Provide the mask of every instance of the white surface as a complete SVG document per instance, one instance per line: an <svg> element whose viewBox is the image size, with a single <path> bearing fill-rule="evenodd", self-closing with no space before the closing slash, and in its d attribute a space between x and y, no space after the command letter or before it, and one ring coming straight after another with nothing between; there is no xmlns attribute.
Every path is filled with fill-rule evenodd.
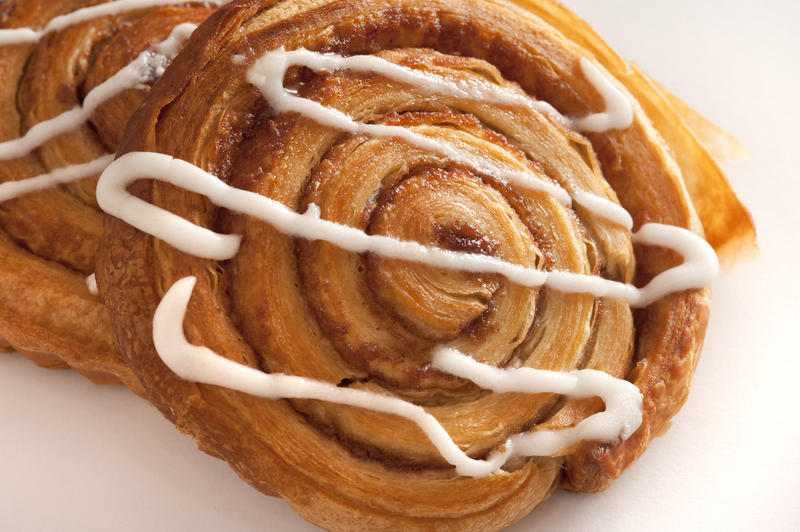
<svg viewBox="0 0 800 532"><path fill-rule="evenodd" d="M754 151L753 161L726 165L731 181L752 210L760 233L761 259L721 275L714 287L714 311L691 396L666 436L654 441L643 457L606 492L598 495L576 495L560 491L512 530L788 530L800 527L800 433L797 423L800 406L800 352L795 338L800 324L798 271L800 219L800 177L796 166L798 105L794 98L800 91L800 42L795 25L800 18L800 3L774 0L754 3L741 0L642 2L634 0L572 0L565 3L587 19L612 45L702 112L742 139ZM279 532L317 530L296 517L284 502L261 495L241 482L224 464L197 451L191 438L182 436L151 407L121 388L96 387L72 372L44 371L16 355L0 357L0 530L124 531L219 530L269 530Z"/></svg>

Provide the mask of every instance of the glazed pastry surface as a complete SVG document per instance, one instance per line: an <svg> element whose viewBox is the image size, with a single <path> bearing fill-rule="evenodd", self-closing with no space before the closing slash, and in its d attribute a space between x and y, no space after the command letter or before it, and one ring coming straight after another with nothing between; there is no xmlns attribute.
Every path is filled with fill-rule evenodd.
<svg viewBox="0 0 800 532"><path fill-rule="evenodd" d="M500 529L514 522L548 496L558 483L579 491L601 491L636 459L685 401L708 318L708 281L675 283L652 299L574 288L571 280L593 278L601 286L647 287L683 262L670 238L645 239L647 227L665 227L683 242L700 240L705 225L718 252L738 249L753 235L751 226L724 235L692 198L702 188L743 210L709 157L673 159L669 147L682 144L707 153L656 89L615 73L620 60L589 32L577 36L573 17L549 2L533 3L528 10L500 1L425 2L392 0L372 2L235 2L219 10L198 29L134 115L121 142L114 170L129 165L138 181L103 207L130 222L107 216L96 276L126 361L162 413L259 490L284 497L305 519L329 529ZM259 396L236 391L236 379L202 381L198 372L184 380L170 370L153 321L162 298L187 276L195 279L185 317L177 315L178 335L260 375L298 377L333 388L405 401L432 416L462 453L478 462L504 452L515 435L573 428L604 408L600 398L493 389L436 362L442 346L504 371L528 368L554 371L595 370L635 385L641 395L641 423L632 435L557 446L553 451L518 454L489 475L464 475L413 419L295 391ZM302 231L323 221L356 232L370 242L411 242L460 258L447 265ZM369 56L385 66L303 64L260 71L257 64L283 49L313 51L312 59ZM285 226L251 214L231 197L248 193L274 201L274 211L293 220ZM466 256L496 265L510 265L571 281L528 283L502 269L465 267ZM151 224L134 207L136 198L183 219L184 233L167 235L174 218ZM217 192L196 193L169 168L173 157ZM435 89L414 77L414 73L465 88L461 94ZM649 97L668 118L648 116ZM190 226L213 230L196 238ZM207 237L221 246L196 244ZM398 66L411 77L392 75Z"/></svg>

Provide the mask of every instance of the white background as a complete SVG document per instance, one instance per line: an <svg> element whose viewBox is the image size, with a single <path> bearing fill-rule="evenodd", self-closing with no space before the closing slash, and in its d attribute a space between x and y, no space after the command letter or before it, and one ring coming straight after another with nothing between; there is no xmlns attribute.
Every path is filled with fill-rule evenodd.
<svg viewBox="0 0 800 532"><path fill-rule="evenodd" d="M638 62L656 79L745 142L754 154L752 161L725 165L732 183L754 214L760 237L761 259L720 275L714 286L714 308L706 342L689 400L667 435L653 442L645 455L604 494L578 495L559 491L512 530L797 530L800 525L800 350L796 339L800 325L800 282L798 278L800 218L797 118L800 89L800 4L793 1L703 1L571 0L564 3L588 20L622 55ZM0 356L0 530L126 531L225 530L316 531L296 516L283 501L262 496L239 480L224 464L197 451L192 439L181 435L145 402L120 387L97 387L72 372L43 371L17 355Z"/></svg>

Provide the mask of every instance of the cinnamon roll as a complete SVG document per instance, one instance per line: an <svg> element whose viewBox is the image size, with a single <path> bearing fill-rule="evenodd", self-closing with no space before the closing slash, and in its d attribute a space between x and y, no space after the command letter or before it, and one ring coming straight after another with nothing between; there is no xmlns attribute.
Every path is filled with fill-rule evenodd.
<svg viewBox="0 0 800 532"><path fill-rule="evenodd" d="M287 1L239 0L220 9L201 25L129 122L116 158L100 179L96 196L107 216L96 273L123 356L153 404L181 430L194 436L202 450L227 461L240 476L262 492L282 496L307 520L331 530L376 529L495 530L515 522L547 497L559 483L573 490L598 491L609 485L663 431L686 397L706 326L718 251L737 249L752 240L753 229L745 215L738 230L723 233L716 221L745 211L702 146L659 91L615 56L586 26L551 1L524 3L528 9L500 0ZM720 211L712 211L698 193L717 196ZM671 147L688 149L675 159Z"/></svg>
<svg viewBox="0 0 800 532"><path fill-rule="evenodd" d="M4 76L0 96L0 263L0 342L8 350L16 350L44 367L72 367L98 383L123 382L136 391L142 390L135 376L127 369L114 341L105 308L94 290L94 258L102 231L102 217L94 197L96 178L110 161L130 115L177 51L192 28L208 16L213 9L160 0L85 1L11 0L0 5L0 66Z"/></svg>

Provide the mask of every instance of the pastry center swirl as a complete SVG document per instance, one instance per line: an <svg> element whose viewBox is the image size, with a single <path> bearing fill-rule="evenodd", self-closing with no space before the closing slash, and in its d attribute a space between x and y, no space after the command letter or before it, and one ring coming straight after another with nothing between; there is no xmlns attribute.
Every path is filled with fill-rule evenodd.
<svg viewBox="0 0 800 532"><path fill-rule="evenodd" d="M370 388L379 387L423 405L477 401L486 394L471 382L432 368L433 350L442 345L453 347L483 363L498 367L544 364L557 371L581 367L596 315L592 296L552 293L540 287L523 287L497 274L459 271L367 253L357 254L327 242L292 238L249 218L234 215L226 232L244 234L241 250L234 258L233 302L248 340L262 357L264 369ZM595 251L590 252L582 225L571 209L546 192L513 185L398 138L345 134L297 113L283 113L269 129L256 125L234 160L233 184L275 199L293 209L372 234L456 252L488 256L525 267L590 274L596 271ZM501 117L492 108L446 95L432 95L369 73L341 71L315 74L298 88L298 94L366 123L405 128L415 134L449 144L473 158L529 175L531 180L554 182L511 138L525 136L511 111ZM511 430L518 430L553 406L547 397L510 416L500 412L514 400L485 406L499 409L463 436L465 441L480 440L475 452L487 451ZM416 60L443 75L473 77L491 67L480 61L413 50ZM360 440L359 418L334 414L336 408L313 408L310 412L348 437ZM547 116L523 108L521 123L559 134ZM503 433L487 427L492 423L507 424ZM562 342L557 356L552 354L556 338ZM573 161L583 166L583 157L576 152Z"/></svg>
<svg viewBox="0 0 800 532"><path fill-rule="evenodd" d="M318 242L299 242L300 268L311 310L344 359L397 388L416 389L424 379L428 388L449 389L458 381L429 368L431 350L437 343L455 341L462 335L475 343L504 335L505 330L526 330L530 326L538 289L517 287L495 274L471 273L382 257L371 253L356 257L332 245ZM432 165L431 157L391 138L368 139L359 135L331 148L316 168L306 188L301 210L318 207L322 218L380 235L454 251L486 255L534 268L541 257L528 229L504 197L489 180L460 167ZM486 134L475 121L446 113L409 112L383 120L440 138L456 135L473 137L479 143ZM510 348L486 353L490 362L503 366L511 354Z"/></svg>
<svg viewBox="0 0 800 532"><path fill-rule="evenodd" d="M497 239L509 214L500 209L491 209L498 199L477 180L464 172L448 172L438 169L431 169L407 179L392 189L386 202L377 209L369 228L370 232L452 250L498 256L502 241ZM373 288L380 302L395 313L407 327L423 336L440 341L450 340L483 315L491 313L492 300L502 283L497 276L453 271L378 257L370 257L370 274ZM465 212L480 215L464 217ZM502 219L496 220L492 215L498 215Z"/></svg>

